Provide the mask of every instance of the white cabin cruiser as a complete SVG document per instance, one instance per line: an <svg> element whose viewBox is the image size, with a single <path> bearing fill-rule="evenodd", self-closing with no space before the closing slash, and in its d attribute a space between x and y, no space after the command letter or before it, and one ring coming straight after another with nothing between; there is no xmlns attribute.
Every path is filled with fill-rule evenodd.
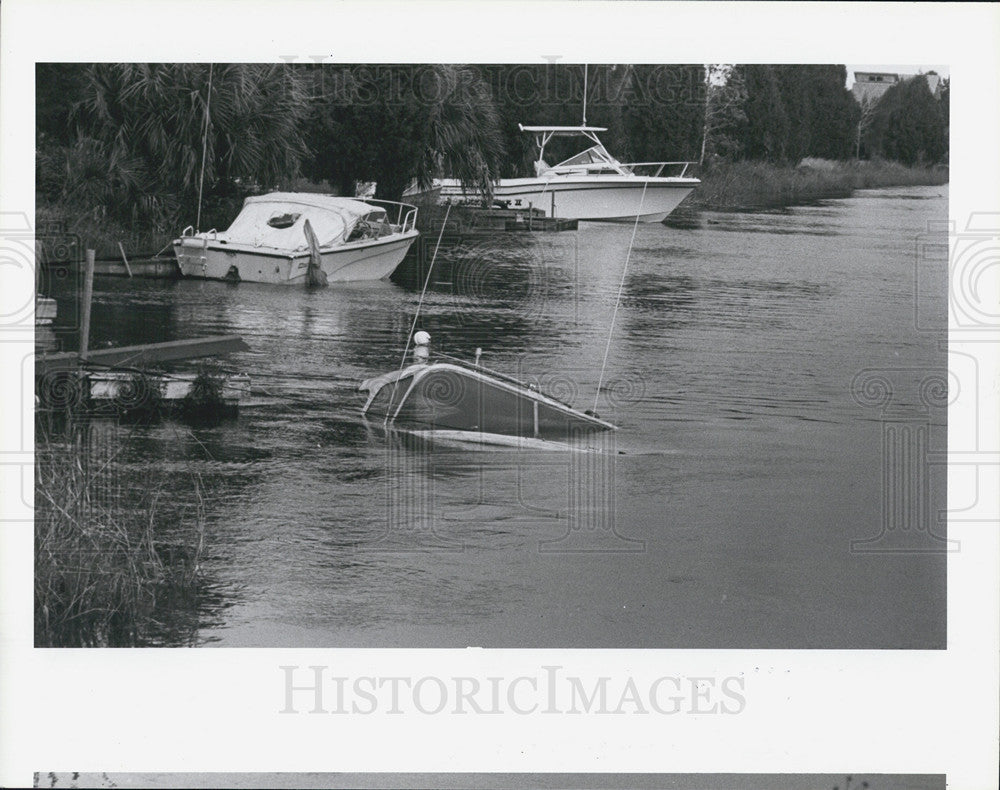
<svg viewBox="0 0 1000 790"><path fill-rule="evenodd" d="M594 126L519 126L521 131L534 133L539 152L534 177L501 179L494 189L494 199L516 208L532 207L546 212L547 216L592 221L635 222L661 222L700 183L699 179L685 176L689 162L655 162L623 164L609 154L596 134L608 129ZM545 147L555 137L579 137L594 143L587 149L551 167L544 160ZM482 199L464 191L459 181L448 179L434 183L441 186L441 199ZM680 170L676 175L661 175L668 167Z"/></svg>
<svg viewBox="0 0 1000 790"><path fill-rule="evenodd" d="M277 193L247 198L240 213L227 230L197 233L189 226L173 244L180 271L184 277L280 284L301 284L305 282L310 263L310 247L305 230L307 220L318 242L322 270L328 281L380 280L387 277L396 269L419 234L415 227L417 208L409 204L378 200L349 198L309 193Z"/></svg>

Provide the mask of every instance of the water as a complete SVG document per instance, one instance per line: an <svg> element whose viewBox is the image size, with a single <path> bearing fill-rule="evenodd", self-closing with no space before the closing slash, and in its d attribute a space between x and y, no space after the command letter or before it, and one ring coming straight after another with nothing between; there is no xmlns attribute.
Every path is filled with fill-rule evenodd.
<svg viewBox="0 0 1000 790"><path fill-rule="evenodd" d="M945 644L945 556L927 531L882 515L886 503L919 496L893 482L908 435L929 435L931 452L945 448L943 394L928 402L922 380L947 368L943 332L923 329L926 315L943 326L947 285L943 269L928 276L915 257L916 239L948 212L946 187L861 191L854 197L776 213L705 213L663 225L639 225L626 276L621 280L632 227L583 223L578 233L475 238L441 252L419 322L439 350L470 358L480 346L488 366L535 381L581 408L593 408L611 320L616 317L597 412L621 427L604 455L431 447L400 442L360 418L360 380L397 368L419 296L422 272L398 271L397 281L336 286L323 291L191 281L168 282L99 278L95 284L92 347L222 334L241 334L252 350L221 361L223 369L251 374L254 393L238 419L198 428L175 421L133 428L132 472L160 475L173 507L195 502L194 477L207 492L204 584L186 635L165 634L164 642L229 646L767 648L942 648ZM945 506L941 471L916 464L901 480L924 483L932 517ZM861 372L890 381L894 400L887 406L851 394ZM58 292L61 321L69 321L70 296Z"/></svg>

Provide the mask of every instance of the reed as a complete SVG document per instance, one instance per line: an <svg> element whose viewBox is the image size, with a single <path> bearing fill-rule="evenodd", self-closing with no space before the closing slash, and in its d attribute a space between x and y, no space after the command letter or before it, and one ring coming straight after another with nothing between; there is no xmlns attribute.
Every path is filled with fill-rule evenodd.
<svg viewBox="0 0 1000 790"><path fill-rule="evenodd" d="M910 185L940 185L948 182L948 168L944 166L906 166L899 163L880 160L839 162L807 158L797 167L760 162L721 162L708 169L700 176L702 183L685 202L685 207L715 210L733 210L783 207L825 199L847 197L855 190Z"/></svg>
<svg viewBox="0 0 1000 790"><path fill-rule="evenodd" d="M144 469L141 484L129 479L123 458L129 450L129 438L108 422L96 431L92 423L69 421L50 434L43 424L36 448L35 555L35 646L40 647L121 647L154 644L175 599L190 598L198 586L205 534L199 479L194 480L198 504L194 518L177 523L176 513L165 507L164 482Z"/></svg>
<svg viewBox="0 0 1000 790"><path fill-rule="evenodd" d="M39 229L38 238L48 261L52 263L61 263L74 260L82 260L84 249L95 249L97 260L110 260L121 261L121 248L125 251L130 260L153 257L157 252L172 256L172 250L164 250L179 233L180 227L169 232L138 221L127 225L113 219L65 205L44 205L40 203L36 208L36 224Z"/></svg>

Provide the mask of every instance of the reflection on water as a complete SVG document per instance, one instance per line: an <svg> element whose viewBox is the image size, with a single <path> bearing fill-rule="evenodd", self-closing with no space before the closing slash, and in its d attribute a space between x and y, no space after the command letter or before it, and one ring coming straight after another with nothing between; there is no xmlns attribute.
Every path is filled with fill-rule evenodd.
<svg viewBox="0 0 1000 790"><path fill-rule="evenodd" d="M218 362L222 369L250 373L254 394L238 419L199 429L171 421L136 427L128 461L137 476L154 469L165 475L176 503L191 501L191 471L208 485L205 590L198 604L197 640L222 645L914 648L944 646L944 555L851 553L851 541L878 535L883 523L885 412L852 396L852 383L862 370L890 370L895 402L928 426L932 448L944 448L944 404L919 407L919 381L947 366L939 335L915 329L913 239L948 212L942 187L863 192L850 199L773 213L708 213L638 228L600 395L598 378L632 227L583 223L577 233L476 237L442 244L419 321L439 350L470 358L482 347L484 364L507 373L556 382L564 396L619 425L614 450L582 461L574 454L409 445L375 430L360 417L359 381L397 367L427 270L407 268L390 282L346 284L315 292L250 284L97 279L94 304L94 341L114 345L238 333L252 349ZM944 270L921 290L932 310L945 311ZM933 510L943 509L943 482L932 480ZM71 317L69 293L58 293L60 322Z"/></svg>

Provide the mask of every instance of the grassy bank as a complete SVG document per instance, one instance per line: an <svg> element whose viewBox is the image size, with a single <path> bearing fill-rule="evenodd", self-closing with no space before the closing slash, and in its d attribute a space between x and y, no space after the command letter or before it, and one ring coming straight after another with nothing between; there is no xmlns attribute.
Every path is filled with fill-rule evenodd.
<svg viewBox="0 0 1000 790"><path fill-rule="evenodd" d="M683 204L687 209L736 210L752 208L774 208L806 203L820 199L848 197L854 190L897 186L938 185L948 183L948 168L943 166L911 167L889 161L861 161L833 162L828 160L806 159L797 168L760 162L744 162L720 163L700 175L702 183Z"/></svg>
<svg viewBox="0 0 1000 790"><path fill-rule="evenodd" d="M121 436L110 421L99 423L61 424L50 433L48 426L40 426L36 454L35 519L35 597L34 638L36 647L138 646L157 642L157 634L171 629L184 603L195 598L204 539L203 522L199 512L193 519L181 523L166 501L165 487L145 474L140 486L129 477L123 458L128 452L128 436Z"/></svg>

